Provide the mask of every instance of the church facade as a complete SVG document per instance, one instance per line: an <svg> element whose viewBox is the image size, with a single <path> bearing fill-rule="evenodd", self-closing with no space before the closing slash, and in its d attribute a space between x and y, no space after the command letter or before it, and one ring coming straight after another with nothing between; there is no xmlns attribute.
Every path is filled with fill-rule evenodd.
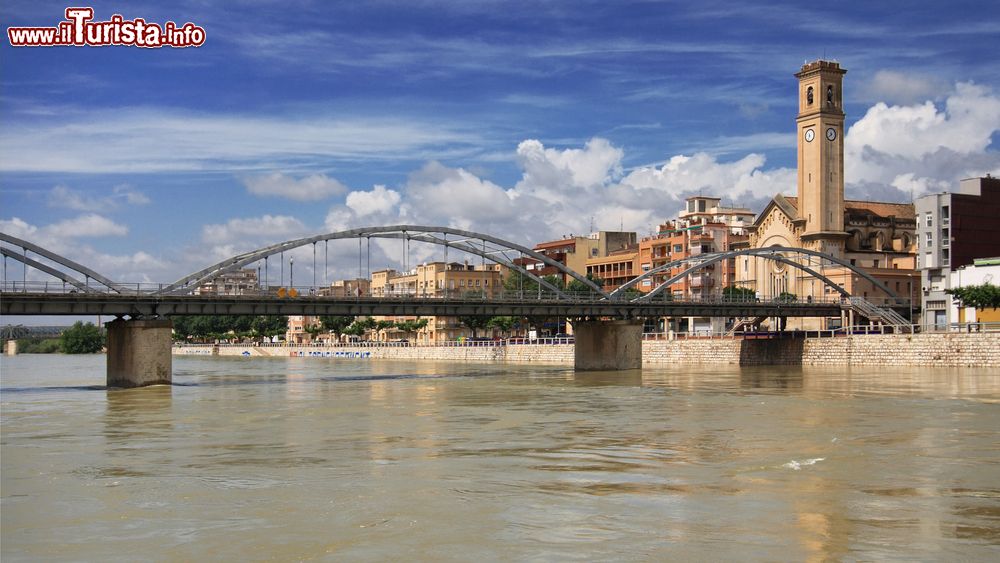
<svg viewBox="0 0 1000 563"><path fill-rule="evenodd" d="M772 199L750 228L747 245L753 249L779 246L804 248L832 255L862 269L880 282L880 287L844 267L831 262L821 263L815 258L804 264L826 276L852 294L877 303L890 296L886 289L904 299L913 295L920 281L915 271L916 243L916 222L913 204L844 200L844 142L843 79L846 72L837 62L820 60L804 65L798 73L797 158L797 193L795 197L779 194ZM737 285L754 289L760 298L792 297L802 300L839 299L839 293L797 268L761 258L739 257ZM846 319L800 319L789 323L789 328L829 328L843 323Z"/></svg>

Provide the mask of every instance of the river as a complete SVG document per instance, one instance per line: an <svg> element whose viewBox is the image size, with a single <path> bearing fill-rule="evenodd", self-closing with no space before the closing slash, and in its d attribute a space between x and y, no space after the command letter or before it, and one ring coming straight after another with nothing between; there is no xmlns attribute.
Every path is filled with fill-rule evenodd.
<svg viewBox="0 0 1000 563"><path fill-rule="evenodd" d="M103 356L24 355L0 359L3 561L265 560L420 561L516 560L549 561L739 560L746 561L893 560L998 560L1000 552L1000 374L979 370L898 368L682 367L622 373L576 373L564 367L300 358L263 359L174 357L174 386L106 391Z"/></svg>

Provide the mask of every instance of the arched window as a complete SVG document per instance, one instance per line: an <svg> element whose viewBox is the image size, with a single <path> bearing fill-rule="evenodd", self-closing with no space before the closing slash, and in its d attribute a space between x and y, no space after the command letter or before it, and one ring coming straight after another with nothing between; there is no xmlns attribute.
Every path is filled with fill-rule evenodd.
<svg viewBox="0 0 1000 563"><path fill-rule="evenodd" d="M832 86L828 86L827 89L827 103L828 105L832 105L834 104L833 97L833 90Z"/></svg>
<svg viewBox="0 0 1000 563"><path fill-rule="evenodd" d="M809 105L813 104L814 98L813 89L812 85L807 88L807 102Z"/></svg>

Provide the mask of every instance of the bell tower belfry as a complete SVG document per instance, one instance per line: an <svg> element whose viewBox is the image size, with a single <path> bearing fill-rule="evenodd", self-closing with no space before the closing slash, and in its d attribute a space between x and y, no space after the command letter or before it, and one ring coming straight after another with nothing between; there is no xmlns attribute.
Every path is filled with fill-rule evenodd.
<svg viewBox="0 0 1000 563"><path fill-rule="evenodd" d="M796 222L802 229L801 239L803 247L843 257L845 239L849 236L844 230L844 191L843 136L845 119L842 91L843 77L846 73L837 62L819 60L804 65L796 75L799 82L799 110L797 118L798 148L798 216Z"/></svg>

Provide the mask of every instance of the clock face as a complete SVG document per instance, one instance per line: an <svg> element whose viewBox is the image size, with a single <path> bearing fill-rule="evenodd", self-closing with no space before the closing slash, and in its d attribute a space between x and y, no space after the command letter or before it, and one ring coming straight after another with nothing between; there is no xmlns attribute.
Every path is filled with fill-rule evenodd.
<svg viewBox="0 0 1000 563"><path fill-rule="evenodd" d="M811 142L814 138L815 137L815 133L813 129L807 129L804 134L804 138L807 142Z"/></svg>
<svg viewBox="0 0 1000 563"><path fill-rule="evenodd" d="M828 128L826 131L826 136L829 141L831 141L835 140L837 136L837 131L833 128Z"/></svg>

